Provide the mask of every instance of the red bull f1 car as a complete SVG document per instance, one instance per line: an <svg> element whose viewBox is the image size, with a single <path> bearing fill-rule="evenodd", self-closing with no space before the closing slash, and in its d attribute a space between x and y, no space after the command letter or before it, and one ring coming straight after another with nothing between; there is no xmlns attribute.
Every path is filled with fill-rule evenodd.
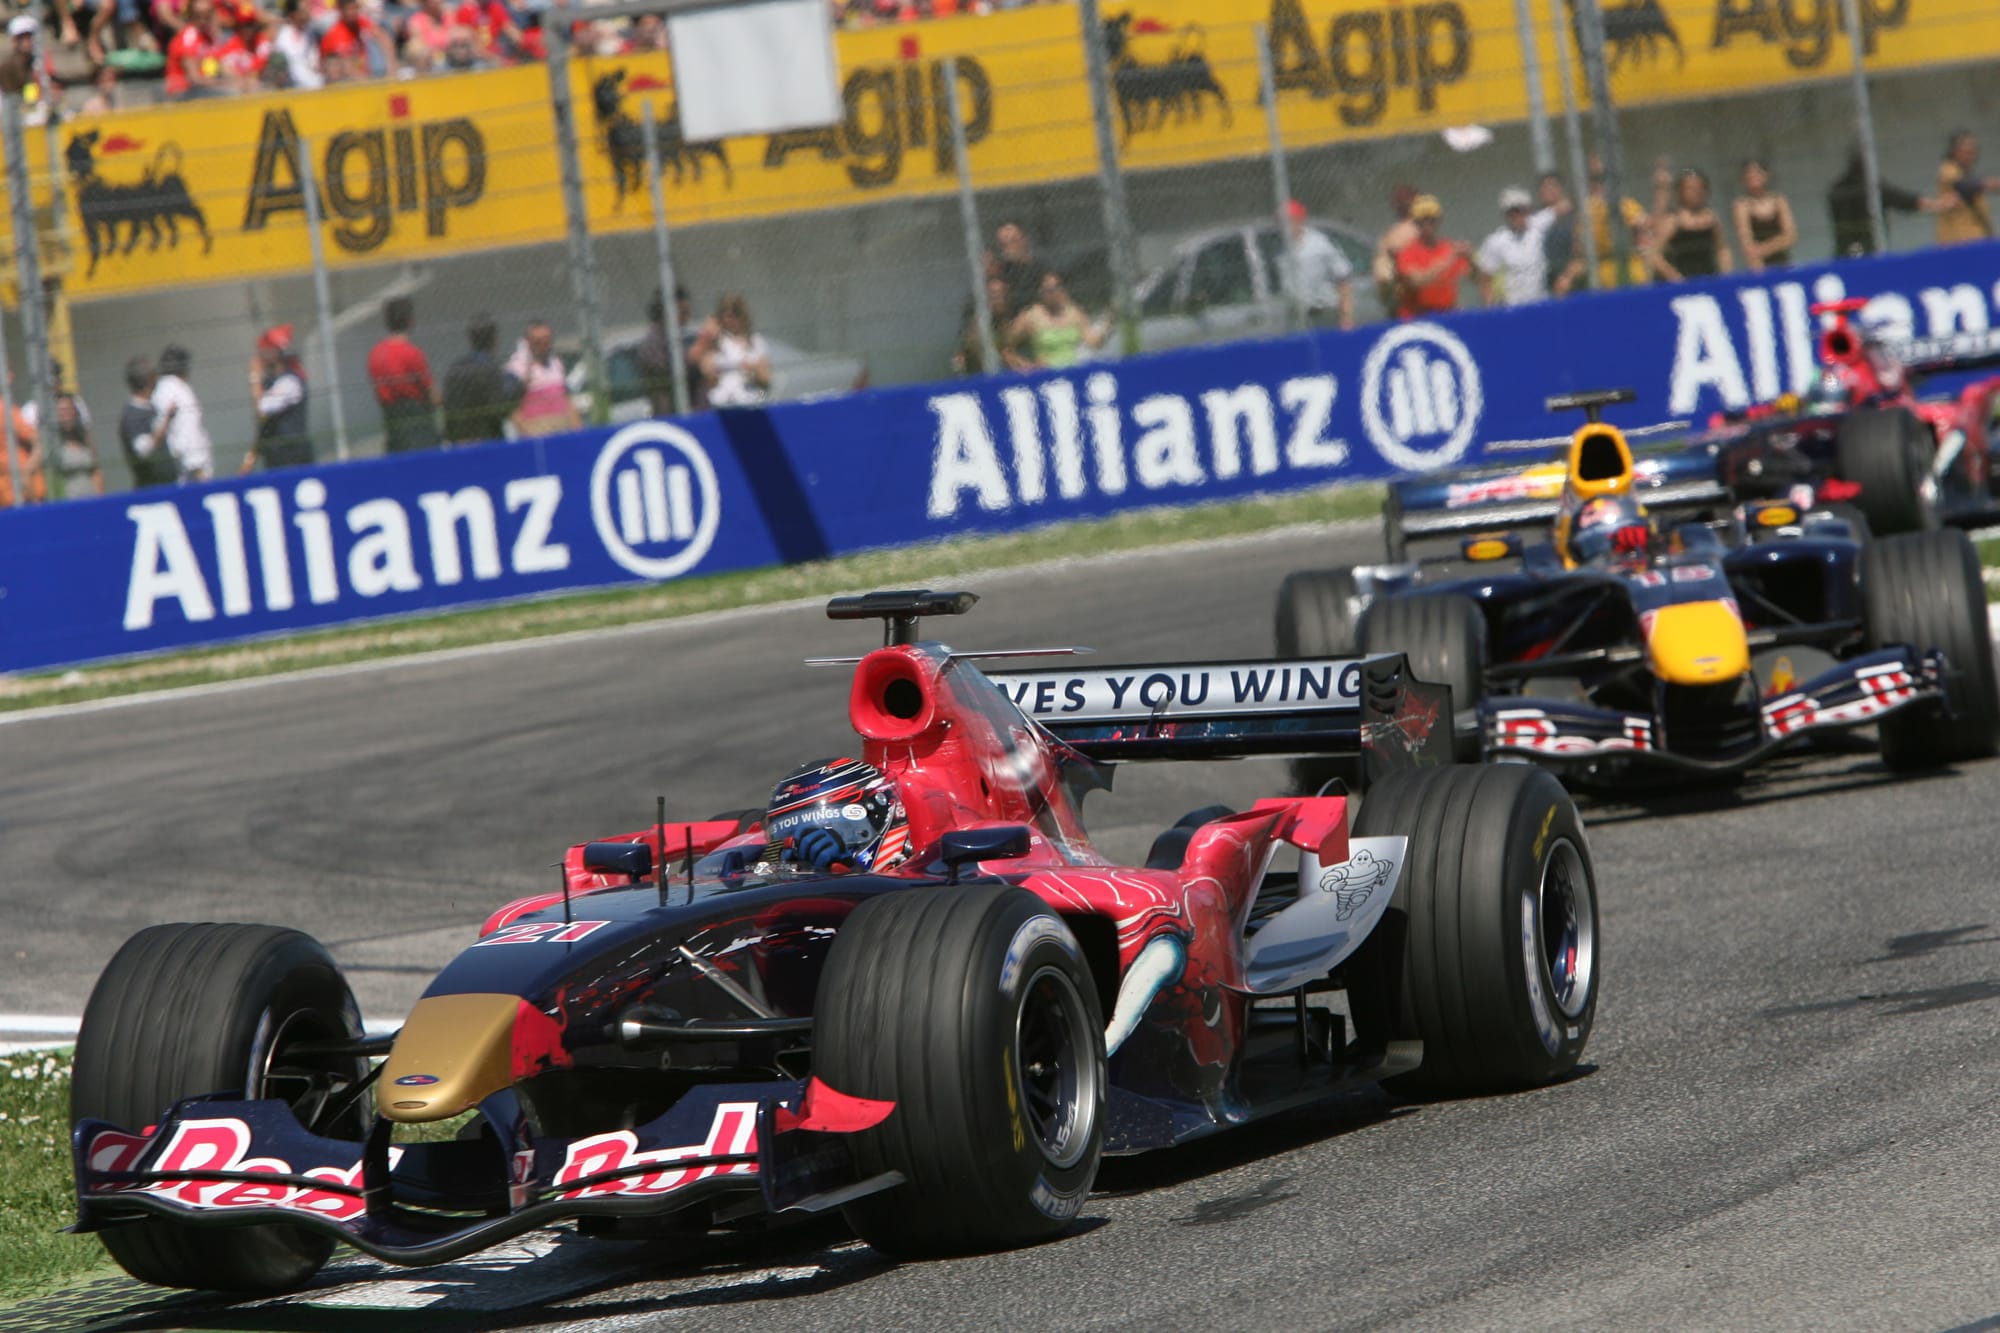
<svg viewBox="0 0 2000 1333"><path fill-rule="evenodd" d="M1835 508L1876 536L1994 522L2000 515L1995 499L1996 416L2000 416L2000 375L1969 379L1950 395L1919 396L1924 379L2000 366L2000 333L1966 333L1919 340L1890 341L1858 318L1867 301L1857 298L1811 307L1825 322L1818 344L1820 369L1804 391L1714 416L1699 433L1651 443L1636 453L1632 489L1653 513L1718 518L1742 501L1782 500L1802 509ZM1477 468L1412 479L1392 485L1386 536L1390 561L1406 560L1410 543L1554 518L1569 470L1560 450L1554 456L1511 466Z"/></svg>
<svg viewBox="0 0 2000 1333"><path fill-rule="evenodd" d="M1547 536L1533 542L1518 527L1465 535L1446 553L1382 566L1295 572L1280 589L1276 630L1279 653L1315 656L1397 641L1419 675L1445 683L1464 704L1456 734L1462 757L1530 759L1586 777L1615 779L1664 768L1710 773L1740 771L1818 731L1875 725L1889 766L1910 769L1991 755L2000 743L2000 708L1983 584L1971 541L1957 530L1915 532L1868 541L1854 516L1778 498L1745 500L1718 517L1661 521L1641 504L1638 467L1623 433L1598 418L1601 406L1631 399L1628 390L1551 399L1551 409L1585 408L1590 419L1572 438ZM1306 761L1298 776L1309 785L1324 776L1327 761Z"/></svg>
<svg viewBox="0 0 2000 1333"><path fill-rule="evenodd" d="M868 1242L897 1255L1015 1246L1061 1232L1082 1209L1103 1155L1160 1149L1379 1079L1449 1094L1542 1085L1572 1070L1590 1034L1597 1000L1598 907L1590 852L1570 799L1545 772L1449 764L1449 700L1395 657L981 672L994 659L916 639L921 617L966 611L972 595L901 591L835 600L834 618L883 617L889 643L853 662L848 709L860 756L815 762L783 778L766 808L651 828L568 848L560 890L501 908L431 984L393 1039L364 1036L348 986L324 949L298 932L248 925L168 925L141 931L111 959L88 1005L75 1056L73 1145L80 1221L130 1273L150 1283L269 1293L306 1283L338 1244L399 1264L438 1263L558 1222L590 1235L698 1234L839 1209ZM1356 820L1342 792L1198 810L1160 833L1144 865L1118 865L1094 850L1079 813L1083 793L1107 786L1114 762L1301 753L1357 757L1369 784Z"/></svg>

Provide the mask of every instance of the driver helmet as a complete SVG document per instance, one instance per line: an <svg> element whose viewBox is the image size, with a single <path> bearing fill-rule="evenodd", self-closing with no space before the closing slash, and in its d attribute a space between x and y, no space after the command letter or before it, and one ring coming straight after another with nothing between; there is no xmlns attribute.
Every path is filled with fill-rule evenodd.
<svg viewBox="0 0 2000 1333"><path fill-rule="evenodd" d="M1651 525L1644 507L1631 495L1605 495L1590 499L1580 507L1571 526L1568 542L1571 558L1578 564L1597 562L1617 552L1644 553L1650 539Z"/></svg>
<svg viewBox="0 0 2000 1333"><path fill-rule="evenodd" d="M1839 372L1832 367L1824 367L1813 379L1801 396L1802 413L1806 415L1825 415L1846 412L1850 407L1847 385Z"/></svg>
<svg viewBox="0 0 2000 1333"><path fill-rule="evenodd" d="M845 852L840 860L853 869L880 872L901 863L909 854L909 825L894 782L870 764L847 757L811 762L791 772L775 786L763 823L767 860L784 860L784 851L810 830L823 829L838 837Z"/></svg>

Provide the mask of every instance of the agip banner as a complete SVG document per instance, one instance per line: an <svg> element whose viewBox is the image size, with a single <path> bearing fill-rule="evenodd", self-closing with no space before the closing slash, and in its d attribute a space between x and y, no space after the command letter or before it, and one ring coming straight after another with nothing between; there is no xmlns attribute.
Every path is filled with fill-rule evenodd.
<svg viewBox="0 0 2000 1333"><path fill-rule="evenodd" d="M0 511L0 672L30 669L590 587L674 579L1071 520L1479 463L1496 443L1558 436L1575 422L1543 411L1550 393L1631 386L1638 400L1612 414L1625 426L1694 419L1805 386L1816 372L1813 303L1852 294L1871 298L1864 317L1899 336L2000 328L2000 242L1806 269L1596 295L1526 307L1088 364L1059 374L1001 376L631 425L536 442L500 443Z"/></svg>

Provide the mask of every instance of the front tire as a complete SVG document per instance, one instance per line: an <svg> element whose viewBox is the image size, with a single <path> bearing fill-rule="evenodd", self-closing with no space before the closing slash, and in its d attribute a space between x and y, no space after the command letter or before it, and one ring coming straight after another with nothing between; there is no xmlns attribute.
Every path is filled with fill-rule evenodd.
<svg viewBox="0 0 2000 1333"><path fill-rule="evenodd" d="M1432 594L1380 599L1370 605L1360 624L1360 644L1366 654L1401 652L1407 656L1412 674L1424 682L1449 686L1454 714L1476 709L1484 691L1487 642L1486 622L1475 600L1458 594ZM1480 738L1476 728L1461 732L1454 724L1454 754L1462 762L1476 762L1480 756Z"/></svg>
<svg viewBox="0 0 2000 1333"><path fill-rule="evenodd" d="M2000 746L2000 698L1983 581L1976 550L1965 533L1953 529L1883 538L1862 552L1861 578L1870 648L1901 644L1918 654L1940 649L1946 657L1947 678L1945 709L1906 708L1881 719L1879 726L1884 764L1895 770L1912 770L1992 756Z"/></svg>
<svg viewBox="0 0 2000 1333"><path fill-rule="evenodd" d="M1836 437L1836 465L1841 477L1862 487L1853 503L1863 513L1873 534L1880 536L1936 529L1939 525L1938 488L1930 466L1936 449L1929 429L1909 411L1899 408L1854 411L1841 420Z"/></svg>
<svg viewBox="0 0 2000 1333"><path fill-rule="evenodd" d="M1577 1065L1593 1025L1599 985L1598 911L1592 862L1579 817L1563 786L1546 771L1522 764L1397 772L1367 793L1354 834L1407 836L1408 859L1388 912L1349 966L1349 1001L1359 1037L1370 1043L1415 1039L1423 1042L1422 1064L1391 1083L1398 1091L1461 1097L1542 1085L1566 1076Z"/></svg>
<svg viewBox="0 0 2000 1333"><path fill-rule="evenodd" d="M361 1138L366 1126L364 1098L341 1110L341 1098L367 1073L363 1057L286 1058L286 1044L362 1037L359 1009L336 964L320 944L300 932L261 925L173 924L151 927L131 937L106 966L84 1011L74 1058L71 1121L96 1118L135 1132L158 1121L176 1101L206 1093L238 1093L248 1101L272 1096L290 1101L306 1129L330 1137ZM332 1239L290 1226L271 1224L215 1229L149 1216L99 1232L107 1251L133 1278L155 1285L264 1294L294 1290L310 1280L332 1253Z"/></svg>
<svg viewBox="0 0 2000 1333"><path fill-rule="evenodd" d="M860 904L841 926L821 977L815 1024L815 1074L842 1093L897 1102L886 1122L853 1138L861 1176L898 1170L905 1183L847 1205L844 1215L863 1240L887 1254L905 1256L965 1253L1024 1245L1060 1234L1075 1219L1095 1179L1101 1155L1108 1079L1101 1008L1089 968L1069 927L1034 895L1015 887L988 884L885 893Z"/></svg>
<svg viewBox="0 0 2000 1333"><path fill-rule="evenodd" d="M1358 639L1354 606L1359 597L1358 583L1350 568L1296 571L1286 576L1279 590L1275 620L1275 648L1279 658L1350 658L1356 655ZM1318 794L1332 779L1358 786L1361 770L1357 759L1347 758L1299 758L1290 762L1294 790L1307 794Z"/></svg>

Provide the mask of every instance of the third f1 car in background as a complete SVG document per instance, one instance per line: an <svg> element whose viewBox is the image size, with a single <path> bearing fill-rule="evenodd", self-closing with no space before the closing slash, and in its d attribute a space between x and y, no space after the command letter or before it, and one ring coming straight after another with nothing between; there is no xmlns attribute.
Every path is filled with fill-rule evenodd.
<svg viewBox="0 0 2000 1333"><path fill-rule="evenodd" d="M1719 517L1661 524L1641 505L1629 443L1597 410L1631 396L1623 390L1551 399L1551 410L1584 407L1591 419L1573 435L1550 530L1532 542L1519 529L1463 536L1447 554L1377 566L1296 572L1285 579L1277 605L1276 642L1281 655L1322 656L1391 643L1406 651L1418 676L1448 685L1461 703L1457 736L1463 757L1525 757L1601 779L1649 768L1739 771L1814 732L1874 723L1889 767L1914 768L1988 756L2000 745L2000 707L1983 584L1972 542L1957 529L1913 532L1867 542L1852 516L1774 499L1744 500ZM1331 770L1308 760L1297 776L1314 786Z"/></svg>

